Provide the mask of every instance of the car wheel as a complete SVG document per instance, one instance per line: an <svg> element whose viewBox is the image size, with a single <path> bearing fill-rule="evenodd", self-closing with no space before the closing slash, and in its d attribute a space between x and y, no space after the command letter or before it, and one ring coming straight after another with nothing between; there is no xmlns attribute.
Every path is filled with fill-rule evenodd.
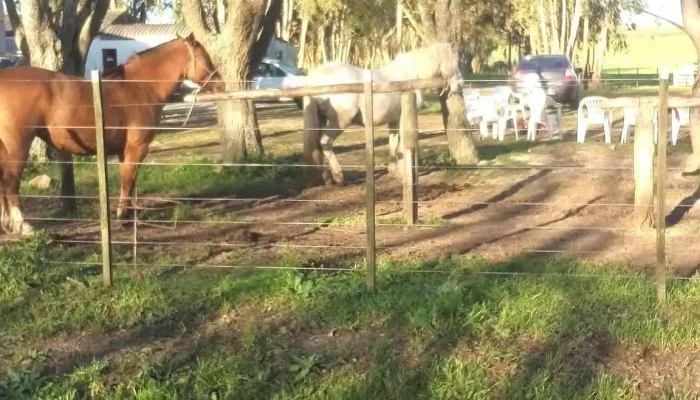
<svg viewBox="0 0 700 400"><path fill-rule="evenodd" d="M577 109L579 104L580 98L579 93L578 91L574 91L571 96L570 101L569 99L569 104L572 109Z"/></svg>
<svg viewBox="0 0 700 400"><path fill-rule="evenodd" d="M304 99L300 97L298 98L294 98L294 101L299 108L299 109L303 109L304 105L303 100Z"/></svg>

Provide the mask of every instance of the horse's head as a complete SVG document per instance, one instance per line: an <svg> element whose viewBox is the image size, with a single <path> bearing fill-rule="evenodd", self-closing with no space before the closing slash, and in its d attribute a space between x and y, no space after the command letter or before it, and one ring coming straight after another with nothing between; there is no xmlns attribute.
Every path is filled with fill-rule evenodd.
<svg viewBox="0 0 700 400"><path fill-rule="evenodd" d="M438 42L429 46L424 50L429 54L423 54L421 58L422 67L426 70L420 75L429 75L424 78L430 77L435 78L442 78L448 81L450 91L457 93L461 92L462 80L461 72L459 66L459 60L458 53L450 43L444 42Z"/></svg>
<svg viewBox="0 0 700 400"><path fill-rule="evenodd" d="M182 41L186 47L189 54L190 61L184 69L182 78L191 81L200 86L201 90L213 92L220 92L225 90L225 88L218 70L214 65L208 53L202 44L195 39L194 34L190 33L187 37L183 38L178 35L178 40Z"/></svg>
<svg viewBox="0 0 700 400"><path fill-rule="evenodd" d="M462 86L462 76L459 64L459 57L458 53L452 45L448 43L439 43L437 44L440 63L439 62L440 73L441 77L449 81L450 91L457 93L461 92Z"/></svg>

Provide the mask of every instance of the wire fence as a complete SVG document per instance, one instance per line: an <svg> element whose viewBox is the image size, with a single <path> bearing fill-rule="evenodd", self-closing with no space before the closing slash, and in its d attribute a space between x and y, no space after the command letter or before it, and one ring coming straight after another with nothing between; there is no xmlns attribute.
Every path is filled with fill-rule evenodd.
<svg viewBox="0 0 700 400"><path fill-rule="evenodd" d="M124 262L131 255L117 250L119 261L110 263L115 268L145 265L156 268L272 269L347 271L359 270L369 246L381 256L411 259L417 254L468 253L482 247L499 248L507 258L525 254L549 257L562 256L617 258L616 242L631 241L631 247L653 246L628 221L637 205L629 191L633 185L635 166L629 159L625 162L608 157L607 161L579 162L552 159L537 163L466 165L430 164L425 160L414 167L416 172L457 172L463 175L431 177L423 188L423 178L418 178L419 193L425 188L424 198L410 199L408 203L417 205L423 218L414 223L407 223L400 207L408 202L400 197L400 180L382 179L366 190L376 191L379 198L368 200L379 208L369 222L365 211L368 201L359 182L343 187L262 197L247 196L235 197L241 193L214 196L181 194L163 195L156 190L134 195L134 216L118 220L110 217L110 223L131 223L131 230L113 229L109 242L117 248L133 246L133 262ZM49 216L30 208L24 219L60 232L53 244L68 246L100 246L105 240L97 237L103 216ZM277 170L267 184L275 186L281 169L317 169L319 165L300 162L273 162L145 161L106 161L109 166L129 164L158 169L173 168L256 168ZM169 256L186 253L185 248L250 249L268 249L247 258L250 263L240 263L236 260L202 259L195 253L191 261L175 262L154 261L151 249L161 249ZM586 174L584 184L599 184L615 191L604 179L616 179L629 185L618 193L596 193L598 197L588 196L582 191L562 190L556 193L567 181L582 178L576 174ZM289 249L315 252L313 258L331 260L324 267L277 264L278 254L270 254L269 249ZM92 193L70 196L48 193L22 194L23 199L47 208L45 200L75 199L85 202L100 202L100 196ZM211 126L193 128L161 126L126 127L107 125L104 130L134 129L139 130L216 132L227 128ZM514 180L498 179L484 190L475 189L473 174L484 172L519 174ZM221 209L222 215L211 214L217 211L182 210L187 205L196 208L204 203L234 204L261 203L247 208ZM376 174L389 168L350 161L340 165L344 169ZM461 179L468 180L470 185L455 191L444 191L431 198L431 192L441 181L453 183ZM81 158L70 162L51 160L40 162L46 166L70 163L92 170L100 161ZM478 274L518 276L548 274L536 272L473 271ZM49 262L80 266L100 266L102 262L65 260ZM258 227L257 238L232 238L238 231ZM355 265L334 261L337 252L353 253ZM108 115L110 107L161 106L167 103L105 105L103 112ZM463 83L484 87L491 83L510 84L503 80L471 80ZM561 273L566 276L583 278L616 277L620 275ZM72 126L34 126L30 128L96 129L89 125ZM369 225L381 232L370 246L367 241ZM605 78L604 83L645 81L638 78ZM440 269L410 269L405 272L428 273L447 273ZM673 209L688 210L695 204L681 201ZM366 131L366 127L345 129L346 135ZM198 181L187 183L185 191L196 191ZM373 133L389 133L388 127L372 127ZM121 196L107 196L113 209ZM680 172L683 167L669 166L665 171ZM480 129L469 127L457 131L473 133ZM25 160L0 160L0 164L21 162ZM168 192L168 182L162 182L161 192ZM485 145L501 144L486 137ZM168 204L148 208L147 202ZM496 212L496 210L514 207L516 211ZM658 78L649 78L648 82L660 83ZM592 209L610 209L599 214ZM105 175L106 183L117 183ZM196 238L217 236L207 241ZM572 109L570 117L575 121L576 115ZM549 170L551 175L536 176ZM244 180L252 177L241 175L238 179ZM300 243L288 243L301 237ZM5 242L11 243L17 239L7 238ZM545 209L533 213L532 208ZM603 128L588 131L599 133ZM224 234L215 230L224 227ZM674 275L670 279L685 279Z"/></svg>

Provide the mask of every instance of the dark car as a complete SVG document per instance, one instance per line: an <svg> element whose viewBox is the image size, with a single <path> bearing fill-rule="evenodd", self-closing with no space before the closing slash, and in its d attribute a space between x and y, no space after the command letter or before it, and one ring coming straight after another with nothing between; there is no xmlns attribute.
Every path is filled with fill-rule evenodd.
<svg viewBox="0 0 700 400"><path fill-rule="evenodd" d="M542 86L546 88L547 94L551 96L558 102L568 104L574 107L578 106L580 86L580 69L576 69L565 55L538 55L536 56L528 56L521 59L513 73L511 80L511 84L516 92L521 93L527 90L529 85L526 81L526 77L531 77L535 74L538 75Z"/></svg>
<svg viewBox="0 0 700 400"><path fill-rule="evenodd" d="M19 59L16 57L4 57L0 56L0 69L12 68L17 66Z"/></svg>

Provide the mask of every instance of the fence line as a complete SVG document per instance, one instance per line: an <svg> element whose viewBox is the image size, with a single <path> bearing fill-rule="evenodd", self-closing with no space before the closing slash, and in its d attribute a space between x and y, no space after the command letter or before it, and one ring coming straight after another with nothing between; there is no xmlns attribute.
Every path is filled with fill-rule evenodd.
<svg viewBox="0 0 700 400"><path fill-rule="evenodd" d="M363 128L353 129L365 132L366 165L346 165L342 168L358 168L366 171L366 202L353 201L357 204L366 204L367 210L365 214L367 241L367 246L298 245L269 243L222 243L137 241L137 244L148 245L239 247L247 246L305 248L330 248L350 250L366 250L367 283L368 289L373 290L376 261L375 249L393 249L401 246L379 246L374 236L376 228L386 227L407 228L428 228L445 227L444 224L419 223L405 224L376 222L374 208L376 204L449 204L531 206L583 206L638 207L640 204L622 203L602 203L508 202L429 201L411 200L376 200L375 196L374 173L379 169L374 166L374 133L388 129L376 128L370 123ZM635 171L633 166L547 165L533 165L505 166L452 166L448 165L428 166L414 165L415 170L455 169L466 170L524 170L541 169L545 170L618 171ZM107 163L102 155L99 161L77 161L72 164L93 164L102 165L100 196L73 196L77 198L90 199L99 198L101 207L100 219L74 218L24 218L28 220L88 222L102 222L102 232L109 233L109 200L117 199L106 194L106 165L119 165L119 162ZM328 222L276 221L265 220L237 221L176 220L178 224L245 225L257 225L261 224L278 225L319 226L326 228L334 223ZM320 167L312 164L242 163L191 163L142 162L126 164L139 164L155 166L276 167ZM130 245L134 242L114 240L104 235L101 241L75 240L57 240L56 243L91 244L103 244L102 254L105 258L102 263L87 263L83 265L92 265L129 266L134 264L113 263L108 257L112 250L104 245ZM608 226L534 226L516 226L512 229L525 230L578 230L624 232L631 229ZM523 253L546 254L602 254L607 252L599 251L568 249L541 249L536 248L518 250ZM273 266L201 265L202 267L217 268L300 269L349 271L357 268L331 268L277 267ZM387 90L392 84L373 84L370 77L365 83L359 83L368 102L367 109L371 110L372 94ZM206 201L265 201L265 199L248 199L184 197L180 198L149 198L173 201L179 200ZM519 231L504 230L502 225L492 225L454 222L450 222L449 226L468 226L472 228L490 228L503 229L505 236ZM338 200L306 199L272 199L278 201L316 203L348 203L352 201ZM96 113L98 140L103 130L114 128L100 126L98 113L102 113L103 107L99 104L92 106ZM140 223L173 223L169 220L140 220L136 217L123 222L134 222L134 228ZM395 86L403 90L410 90L411 86L410 82L403 82ZM254 96L264 97L269 92L259 91ZM612 100L613 104L621 104L629 99ZM665 227L656 232L665 239ZM684 99L683 104L694 103L697 99ZM659 282L667 277L665 272L658 275ZM241 97L251 91L242 91L235 95ZM105 274L109 272L110 278L106 283L111 283L111 270L104 269ZM163 129L160 127L143 127L143 129ZM663 168L663 170L680 170L683 168ZM459 129L463 131L473 132L477 129ZM34 195L35 198L58 197ZM71 163L65 162L49 161L53 164ZM169 265L171 266L193 267L193 265ZM658 190L665 191L665 187L661 184ZM489 81L474 80L475 84ZM663 82L656 78L647 81ZM666 215L659 213L657 219ZM628 79L632 81L643 81L639 79ZM205 94L197 97L206 99ZM603 81L617 81L614 79L607 79ZM99 153L103 145L97 147ZM429 88L429 83L422 84ZM689 208L693 205L680 206ZM142 201L150 199L141 197ZM660 212L666 211L661 207ZM82 127L91 129L96 127Z"/></svg>
<svg viewBox="0 0 700 400"><path fill-rule="evenodd" d="M426 205L454 204L464 205L515 206L572 207L576 206L599 207L635 207L635 203L593 203L571 202L538 202L492 201L441 200L440 200L415 200L411 202ZM227 198L187 197L141 197L140 200L151 201L202 202L263 202L271 200L275 202L341 204L366 204L367 201L334 199L333 200L315 199L271 198ZM21 198L34 198L59 199L72 198L82 200L98 200L100 196L75 196L53 195L22 195ZM374 204L402 204L405 200L376 200ZM695 205L685 204L679 204L674 207L683 208L691 208ZM110 200L119 200L120 197L110 197ZM148 209L146 208L134 207L143 211Z"/></svg>

